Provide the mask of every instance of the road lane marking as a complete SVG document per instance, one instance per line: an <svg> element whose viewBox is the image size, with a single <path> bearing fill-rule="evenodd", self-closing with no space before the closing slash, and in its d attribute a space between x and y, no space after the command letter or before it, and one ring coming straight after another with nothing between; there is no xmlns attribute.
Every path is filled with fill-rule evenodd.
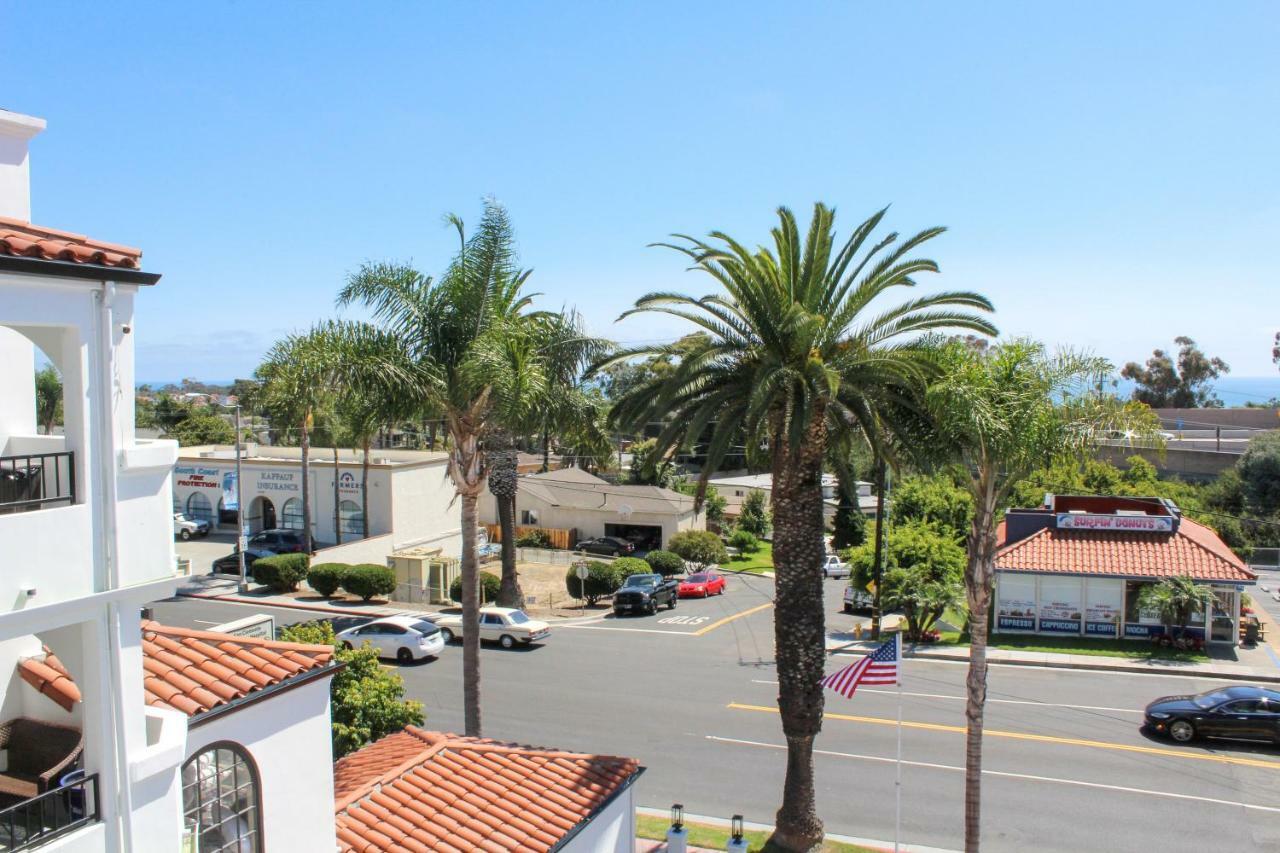
<svg viewBox="0 0 1280 853"><path fill-rule="evenodd" d="M990 729L984 728L984 735L994 737L1155 755L1269 769L1280 771L1280 762L1267 761L1234 756L1185 752L1167 748L1141 746L1100 741ZM899 725L897 719L829 713L822 715L828 719L891 726ZM907 721L901 721L901 727L906 728L964 734L967 730L965 726ZM778 708L730 703L727 707L731 709L778 714Z"/></svg>
<svg viewBox="0 0 1280 853"><path fill-rule="evenodd" d="M1055 707L1072 709L1142 714L1142 711L1129 708L1118 708L1102 706L1078 705L1045 702L1032 700L1021 700L988 698L987 703L996 703L1022 705L1030 705L1051 708ZM922 698L948 699L962 701L966 701L967 697L945 694L919 693L914 692L882 690L867 688L860 688L860 692L888 695L898 695ZM777 681L752 679L753 683L772 685L778 685Z"/></svg>
<svg viewBox="0 0 1280 853"><path fill-rule="evenodd" d="M982 774L1008 778L1131 793L1142 795L1200 802L1274 813L1280 813L1280 807L1253 804L1215 798L1092 782L985 769ZM891 757L866 755L815 749L815 754L880 763L893 764L897 760ZM779 750L785 750L787 746L711 735L705 735L706 739L719 742ZM903 760L902 765L964 773L965 767L926 762Z"/></svg>
<svg viewBox="0 0 1280 853"><path fill-rule="evenodd" d="M682 636L693 636L694 632L679 631L656 629L630 628L616 627L601 625L553 625L553 630L597 630L627 632L659 634Z"/></svg>
<svg viewBox="0 0 1280 853"><path fill-rule="evenodd" d="M696 631L692 632L692 636L702 636L720 627L733 621L756 613L773 606L773 602L771 601L741 612L727 616L711 624Z"/></svg>

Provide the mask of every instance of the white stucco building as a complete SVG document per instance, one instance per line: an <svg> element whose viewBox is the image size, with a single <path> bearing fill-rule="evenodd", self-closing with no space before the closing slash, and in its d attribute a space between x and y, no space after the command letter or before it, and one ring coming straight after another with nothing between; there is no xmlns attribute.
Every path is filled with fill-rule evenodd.
<svg viewBox="0 0 1280 853"><path fill-rule="evenodd" d="M755 474L724 474L712 476L708 481L726 501L725 518L731 522L740 515L742 506L748 495L754 492L763 494L767 503L771 501L772 477L770 473ZM824 504L824 517L829 524L834 518L839 505L838 480L833 474L822 474L822 489ZM874 516L876 508L876 499L872 493L872 483L860 481L856 485L859 511L866 516Z"/></svg>

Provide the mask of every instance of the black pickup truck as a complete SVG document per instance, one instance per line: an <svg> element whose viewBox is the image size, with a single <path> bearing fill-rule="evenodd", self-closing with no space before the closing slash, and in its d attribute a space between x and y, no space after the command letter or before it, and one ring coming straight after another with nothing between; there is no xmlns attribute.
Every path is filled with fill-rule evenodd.
<svg viewBox="0 0 1280 853"><path fill-rule="evenodd" d="M629 576L621 587L613 594L613 609L615 614L632 613L655 613L660 605L665 603L669 609L675 609L678 598L678 582L658 574L639 574Z"/></svg>

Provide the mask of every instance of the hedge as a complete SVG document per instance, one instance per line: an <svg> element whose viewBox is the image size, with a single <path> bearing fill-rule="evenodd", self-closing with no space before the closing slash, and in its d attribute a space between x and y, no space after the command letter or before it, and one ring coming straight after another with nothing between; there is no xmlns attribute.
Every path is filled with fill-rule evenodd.
<svg viewBox="0 0 1280 853"><path fill-rule="evenodd" d="M482 604L492 603L497 599L501 586L501 578L493 573L483 571L479 573ZM462 579L459 575L450 586L450 599L456 602L462 602Z"/></svg>
<svg viewBox="0 0 1280 853"><path fill-rule="evenodd" d="M554 547L550 535L544 530L540 529L533 529L520 536L515 540L518 547L530 548L553 549Z"/></svg>
<svg viewBox="0 0 1280 853"><path fill-rule="evenodd" d="M326 597L332 597L342 585L345 574L350 569L350 565L339 563L322 563L311 566L306 577L308 585L316 592Z"/></svg>
<svg viewBox="0 0 1280 853"><path fill-rule="evenodd" d="M612 595L621 585L626 575L619 571L618 566L624 560L619 560L612 563L594 560L585 562L590 572L585 580L578 579L576 564L569 567L565 580L567 593L574 598L585 598L588 604L593 605L602 598ZM632 558L622 558L633 560L647 566L643 561Z"/></svg>
<svg viewBox="0 0 1280 853"><path fill-rule="evenodd" d="M270 587L273 591L280 592L295 591L300 583L307 575L310 556L302 553L286 553L260 559L253 564L253 572L255 580Z"/></svg>
<svg viewBox="0 0 1280 853"><path fill-rule="evenodd" d="M358 564L347 568L343 574L341 583L343 590L358 597L367 602L376 595L389 595L396 590L395 572L391 567L375 564Z"/></svg>
<svg viewBox="0 0 1280 853"><path fill-rule="evenodd" d="M754 554L760 550L760 542L756 535L747 530L739 528L733 531L728 540L729 545L737 549L744 555Z"/></svg>
<svg viewBox="0 0 1280 853"><path fill-rule="evenodd" d="M622 557L613 561L613 568L619 579L621 585L628 576L639 574L652 574L653 570L645 559L633 557Z"/></svg>
<svg viewBox="0 0 1280 853"><path fill-rule="evenodd" d="M652 572L667 576L677 575L683 573L685 569L684 560L679 555L667 550L655 550L647 553L644 559Z"/></svg>
<svg viewBox="0 0 1280 853"><path fill-rule="evenodd" d="M728 556L724 544L716 534L703 530L686 530L673 535L668 544L669 550L690 562L703 565L727 563Z"/></svg>

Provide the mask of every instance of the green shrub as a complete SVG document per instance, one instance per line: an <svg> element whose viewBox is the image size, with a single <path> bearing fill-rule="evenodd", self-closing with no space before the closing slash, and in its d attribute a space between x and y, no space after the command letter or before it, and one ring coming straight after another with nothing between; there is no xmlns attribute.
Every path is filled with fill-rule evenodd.
<svg viewBox="0 0 1280 853"><path fill-rule="evenodd" d="M336 563L322 563L311 566L307 574L306 579L309 586L316 592L326 597L332 597L342 585L344 576L350 567L346 564Z"/></svg>
<svg viewBox="0 0 1280 853"><path fill-rule="evenodd" d="M612 566L620 581L624 581L627 577L637 574L652 574L653 570L646 560L634 557L624 557L614 560Z"/></svg>
<svg viewBox="0 0 1280 853"><path fill-rule="evenodd" d="M680 532L672 536L668 544L668 549L689 562L701 565L720 564L727 562L728 555L724 545L719 536L708 531L691 530Z"/></svg>
<svg viewBox="0 0 1280 853"><path fill-rule="evenodd" d="M374 564L358 564L347 568L342 578L341 585L346 592L358 596L364 601L368 601L376 595L389 595L395 591L396 583L394 570L386 566Z"/></svg>
<svg viewBox="0 0 1280 853"><path fill-rule="evenodd" d="M647 573L648 567L644 561L633 558L624 558L611 564L603 561L586 561L590 573L585 580L579 579L576 572L576 564L570 566L566 574L566 590L572 598L585 598L588 604L595 605L599 599L612 595L620 586L626 575L619 571L617 564L629 559L641 564L641 572Z"/></svg>
<svg viewBox="0 0 1280 853"><path fill-rule="evenodd" d="M286 553L260 559L253 564L253 572L255 580L270 587L274 592L288 592L296 590L300 582L307 576L310 555L299 553Z"/></svg>
<svg viewBox="0 0 1280 853"><path fill-rule="evenodd" d="M516 545L520 547L550 549L554 547L552 543L549 535L545 530L539 529L533 529L520 536L516 540Z"/></svg>
<svg viewBox="0 0 1280 853"><path fill-rule="evenodd" d="M655 550L647 553L644 559L653 572L665 576L670 576L684 573L684 560L679 555L667 550Z"/></svg>
<svg viewBox="0 0 1280 853"><path fill-rule="evenodd" d="M501 578L493 573L481 571L479 575L481 598L482 603L490 603L496 600L500 592ZM460 574L450 586L450 599L456 602L462 602L462 580Z"/></svg>
<svg viewBox="0 0 1280 853"><path fill-rule="evenodd" d="M754 534L749 531L740 528L733 531L729 538L729 545L737 549L744 555L757 553L760 549L760 541Z"/></svg>

